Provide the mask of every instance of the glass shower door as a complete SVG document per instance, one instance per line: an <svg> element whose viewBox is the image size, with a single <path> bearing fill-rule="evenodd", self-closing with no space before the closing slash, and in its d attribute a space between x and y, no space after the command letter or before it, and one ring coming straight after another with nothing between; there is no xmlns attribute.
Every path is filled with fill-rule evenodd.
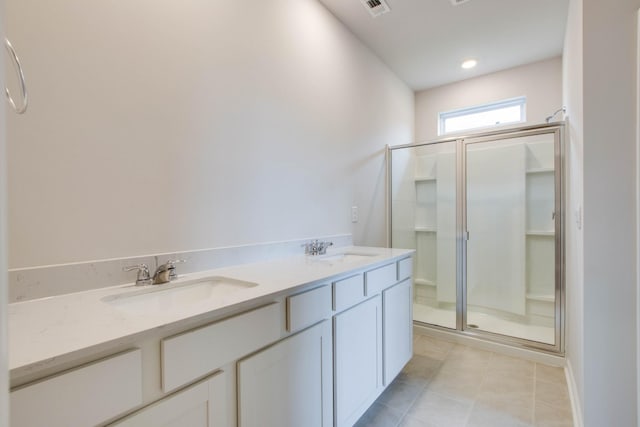
<svg viewBox="0 0 640 427"><path fill-rule="evenodd" d="M555 269L556 264L555 249L555 155L554 134L546 134L492 140L469 140L464 143L465 170L466 288L466 306L463 329L484 331L554 345L556 340L555 329L556 304Z"/></svg>
<svg viewBox="0 0 640 427"><path fill-rule="evenodd" d="M413 317L416 321L453 329L457 327L457 313L456 309L457 293L457 208L457 181L456 170L458 146L457 141L411 147L391 152L391 200L392 204L391 225L391 241L393 247L416 249L414 268L414 294Z"/></svg>
<svg viewBox="0 0 640 427"><path fill-rule="evenodd" d="M388 152L390 237L392 247L415 249L413 319L421 324L452 329L461 334L524 347L563 352L564 293L562 186L563 164L563 126L541 125L426 143L390 147Z"/></svg>

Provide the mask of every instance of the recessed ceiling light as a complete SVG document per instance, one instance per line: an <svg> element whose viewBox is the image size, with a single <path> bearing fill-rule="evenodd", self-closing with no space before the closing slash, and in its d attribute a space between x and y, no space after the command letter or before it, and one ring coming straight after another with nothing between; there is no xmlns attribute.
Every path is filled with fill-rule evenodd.
<svg viewBox="0 0 640 427"><path fill-rule="evenodd" d="M474 59L468 59L470 60L465 60L461 65L462 68L465 69L470 69L476 66L477 65L477 61Z"/></svg>

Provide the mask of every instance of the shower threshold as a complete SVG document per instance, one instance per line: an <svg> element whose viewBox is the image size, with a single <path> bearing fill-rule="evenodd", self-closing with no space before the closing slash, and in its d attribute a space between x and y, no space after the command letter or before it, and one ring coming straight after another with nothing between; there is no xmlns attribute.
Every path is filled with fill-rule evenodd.
<svg viewBox="0 0 640 427"><path fill-rule="evenodd" d="M504 319L491 314L467 311L467 327L476 330L481 330L497 334L529 340L554 345L555 332L553 327L525 324L510 320ZM456 328L455 312L448 310L435 308L421 304L414 303L413 308L414 321L452 329Z"/></svg>

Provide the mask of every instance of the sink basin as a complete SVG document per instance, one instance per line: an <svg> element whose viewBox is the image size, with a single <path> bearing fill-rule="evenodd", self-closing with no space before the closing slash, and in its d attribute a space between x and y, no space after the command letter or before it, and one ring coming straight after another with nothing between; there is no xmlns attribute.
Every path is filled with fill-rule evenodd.
<svg viewBox="0 0 640 427"><path fill-rule="evenodd" d="M342 252L312 257L310 258L315 261L331 263L336 262L349 263L364 260L377 255L375 254L362 253L350 252Z"/></svg>
<svg viewBox="0 0 640 427"><path fill-rule="evenodd" d="M211 277L191 282L159 285L120 295L104 297L102 300L117 309L132 314L146 314L160 312L174 311L205 304L208 306L225 304L229 297L243 290L255 287L257 283L248 282L222 277Z"/></svg>

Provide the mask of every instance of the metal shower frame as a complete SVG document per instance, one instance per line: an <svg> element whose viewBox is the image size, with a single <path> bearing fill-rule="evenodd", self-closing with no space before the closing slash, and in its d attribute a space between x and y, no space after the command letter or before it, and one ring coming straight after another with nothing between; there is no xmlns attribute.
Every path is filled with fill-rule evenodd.
<svg viewBox="0 0 640 427"><path fill-rule="evenodd" d="M414 324L444 331L457 333L517 347L545 352L558 355L564 354L565 342L565 245L564 238L565 216L564 212L565 190L565 122L555 122L553 123L519 127L473 134L453 136L432 141L386 147L387 184L386 189L387 221L387 246L392 247L392 197L391 193L392 183L392 151L451 142L456 142L456 330L432 324L428 324L414 320ZM466 146L470 144L537 135L542 134L554 134L555 224L555 325L554 345L470 328L468 329L466 315L466 262L467 246L466 189Z"/></svg>

